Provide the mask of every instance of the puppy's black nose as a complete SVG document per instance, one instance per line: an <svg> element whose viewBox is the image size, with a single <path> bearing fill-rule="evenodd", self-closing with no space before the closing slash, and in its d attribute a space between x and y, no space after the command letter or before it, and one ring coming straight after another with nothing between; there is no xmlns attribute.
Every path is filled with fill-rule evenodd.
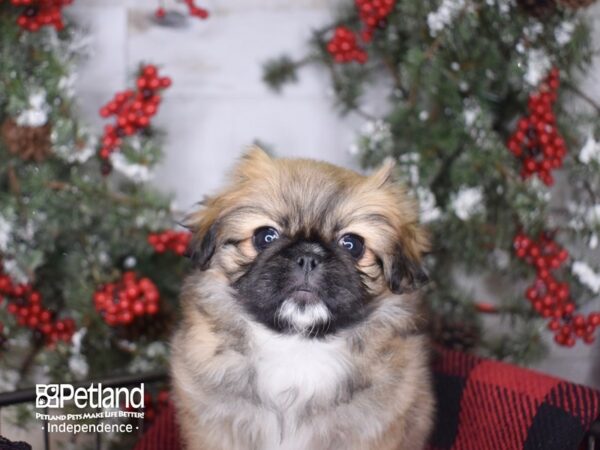
<svg viewBox="0 0 600 450"><path fill-rule="evenodd" d="M306 254L299 256L296 260L297 263L303 270L306 273L313 271L317 267L320 262L318 256L313 254Z"/></svg>

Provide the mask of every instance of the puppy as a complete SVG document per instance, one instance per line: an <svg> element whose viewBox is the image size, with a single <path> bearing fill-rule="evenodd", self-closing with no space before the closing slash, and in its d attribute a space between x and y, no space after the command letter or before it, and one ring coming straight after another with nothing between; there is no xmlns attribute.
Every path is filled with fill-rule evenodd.
<svg viewBox="0 0 600 450"><path fill-rule="evenodd" d="M419 262L428 242L417 221L416 206L392 178L393 165L389 162L369 177L325 163L308 160L273 159L260 149L252 149L240 160L223 191L205 200L200 210L189 218L195 237L194 258L198 267L187 280L182 292L183 319L172 341L171 371L178 419L185 448L196 450L385 450L415 450L423 448L431 428L434 405L428 368L427 344L415 291L427 278Z"/></svg>

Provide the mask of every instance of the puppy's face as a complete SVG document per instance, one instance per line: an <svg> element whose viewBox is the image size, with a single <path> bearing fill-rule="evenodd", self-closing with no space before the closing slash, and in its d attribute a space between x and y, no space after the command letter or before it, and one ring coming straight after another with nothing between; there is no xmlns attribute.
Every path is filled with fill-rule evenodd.
<svg viewBox="0 0 600 450"><path fill-rule="evenodd" d="M201 270L211 270L224 277L251 318L277 331L315 337L325 335L360 322L389 295L404 293L415 288L427 278L420 267L421 255L426 245L425 236L417 224L416 207L406 196L402 188L391 180L392 165L388 163L373 175L368 177L325 163L306 160L272 159L260 149L253 149L243 158L233 172L229 185L219 194L206 200L201 210L191 216L190 223L196 238L194 256Z"/></svg>

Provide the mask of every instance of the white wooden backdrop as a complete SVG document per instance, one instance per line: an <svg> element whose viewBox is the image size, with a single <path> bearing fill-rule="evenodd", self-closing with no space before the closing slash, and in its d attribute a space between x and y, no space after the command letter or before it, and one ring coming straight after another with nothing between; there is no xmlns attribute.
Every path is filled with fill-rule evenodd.
<svg viewBox="0 0 600 450"><path fill-rule="evenodd" d="M142 61L158 64L173 78L174 85L166 94L164 103L156 122L167 132L166 157L155 177L155 183L166 191L175 193L177 206L184 210L219 185L224 172L243 148L257 138L273 146L278 154L319 158L352 167L357 166L348 150L361 121L356 118L340 120L332 108L330 91L324 75L315 70L303 70L300 83L287 88L282 95L274 95L261 83L261 63L266 59L284 52L301 55L311 29L327 22L340 0L203 0L198 3L207 6L212 15L208 21L190 20L188 27L175 29L157 26L150 18L159 0L77 0L70 10L91 32L92 57L82 66L77 86L83 114L90 123L101 126L96 110L115 92L127 86L138 64ZM579 344L573 350L553 347L552 354L537 368L580 382L600 386L600 362L592 363L600 347ZM600 70L596 70L585 86L596 98L600 98ZM600 47L600 27L596 26L596 41ZM595 8L596 23L600 24L599 8ZM164 0L167 6L173 5L172 0Z"/></svg>

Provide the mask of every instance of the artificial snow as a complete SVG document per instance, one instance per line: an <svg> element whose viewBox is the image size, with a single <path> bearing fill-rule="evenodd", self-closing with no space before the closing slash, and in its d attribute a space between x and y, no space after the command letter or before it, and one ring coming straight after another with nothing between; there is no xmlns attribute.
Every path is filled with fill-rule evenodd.
<svg viewBox="0 0 600 450"><path fill-rule="evenodd" d="M94 147L89 141L86 146L82 148L75 148L71 146L61 145L55 147L55 153L61 158L66 161L70 163L78 163L83 164L95 154Z"/></svg>
<svg viewBox="0 0 600 450"><path fill-rule="evenodd" d="M11 279L17 283L23 284L28 282L29 280L26 273L20 266L15 259L5 257L2 262L3 262L2 267L5 273L10 276Z"/></svg>
<svg viewBox="0 0 600 450"><path fill-rule="evenodd" d="M137 259L133 256L129 256L124 260L123 264L126 269L130 269L134 268L137 264Z"/></svg>
<svg viewBox="0 0 600 450"><path fill-rule="evenodd" d="M12 231L12 227L11 223L7 221L4 217L0 216L0 251L6 252L8 245L9 239Z"/></svg>
<svg viewBox="0 0 600 450"><path fill-rule="evenodd" d="M437 10L429 13L427 17L427 23L430 30L430 34L433 38L441 31L451 23L465 5L465 0L443 0L441 4Z"/></svg>
<svg viewBox="0 0 600 450"><path fill-rule="evenodd" d="M474 215L482 211L483 207L482 205L483 197L482 191L480 187L474 187L472 188L461 188L455 196L452 202L452 207L457 217L464 221L467 220Z"/></svg>
<svg viewBox="0 0 600 450"><path fill-rule="evenodd" d="M436 202L434 194L427 188L419 187L416 192L419 204L420 210L420 218L423 223L426 223L434 221L440 218L441 214L441 210L436 206Z"/></svg>
<svg viewBox="0 0 600 450"><path fill-rule="evenodd" d="M575 28L575 24L569 21L565 21L559 24L555 30L555 40L560 46L564 46L570 42L572 38Z"/></svg>
<svg viewBox="0 0 600 450"><path fill-rule="evenodd" d="M574 275L578 278L580 282L589 288L592 292L596 293L600 293L600 274L596 273L589 265L583 262L578 261L573 263L572 267L572 271Z"/></svg>
<svg viewBox="0 0 600 450"><path fill-rule="evenodd" d="M590 249L594 249L597 248L599 239L598 240L598 235L594 233L594 234L591 235L589 239L588 245Z"/></svg>
<svg viewBox="0 0 600 450"><path fill-rule="evenodd" d="M465 106L463 113L464 120L467 127L473 126L476 120L481 114L481 109L478 104L474 104L476 105Z"/></svg>
<svg viewBox="0 0 600 450"><path fill-rule="evenodd" d="M408 184L412 187L418 186L420 182L419 164L420 158L420 154L416 152L403 153L399 158L399 165L404 175L408 176Z"/></svg>
<svg viewBox="0 0 600 450"><path fill-rule="evenodd" d="M590 135L581 149L578 157L579 161L585 164L588 164L593 161L600 164L600 142L596 141L593 136Z"/></svg>
<svg viewBox="0 0 600 450"><path fill-rule="evenodd" d="M369 121L365 123L362 129L362 136L367 137L374 143L379 143L384 142L392 138L389 124L385 121L381 120L375 120L373 121Z"/></svg>
<svg viewBox="0 0 600 450"><path fill-rule="evenodd" d="M526 37L529 42L534 41L543 34L544 30L543 24L538 21L534 21L524 27L523 31L523 35Z"/></svg>
<svg viewBox="0 0 600 450"><path fill-rule="evenodd" d="M87 328L84 327L79 329L73 334L72 339L71 354L68 361L68 365L71 372L80 378L84 378L88 376L89 368L88 364L84 356L81 352L82 340L87 332Z"/></svg>
<svg viewBox="0 0 600 450"><path fill-rule="evenodd" d="M530 85L536 88L538 85L547 74L552 67L552 63L548 55L541 49L530 49L527 54L527 68L524 77L525 81Z"/></svg>
<svg viewBox="0 0 600 450"><path fill-rule="evenodd" d="M40 127L46 124L48 120L48 106L46 102L46 92L41 90L33 92L28 98L29 108L23 111L17 116L16 121L19 126L34 127Z"/></svg>
<svg viewBox="0 0 600 450"><path fill-rule="evenodd" d="M115 170L124 175L133 181L138 182L144 182L149 180L152 176L149 167L145 165L130 162L121 152L116 152L110 155L110 161Z"/></svg>
<svg viewBox="0 0 600 450"><path fill-rule="evenodd" d="M600 204L596 204L588 208L585 217L587 224L591 227L600 224Z"/></svg>
<svg viewBox="0 0 600 450"><path fill-rule="evenodd" d="M376 150L385 154L391 150L392 142L392 135L389 123L384 120L379 119L367 121L363 125L360 134L360 145L352 144L349 148L349 153L355 155L360 153L361 147L371 150Z"/></svg>

